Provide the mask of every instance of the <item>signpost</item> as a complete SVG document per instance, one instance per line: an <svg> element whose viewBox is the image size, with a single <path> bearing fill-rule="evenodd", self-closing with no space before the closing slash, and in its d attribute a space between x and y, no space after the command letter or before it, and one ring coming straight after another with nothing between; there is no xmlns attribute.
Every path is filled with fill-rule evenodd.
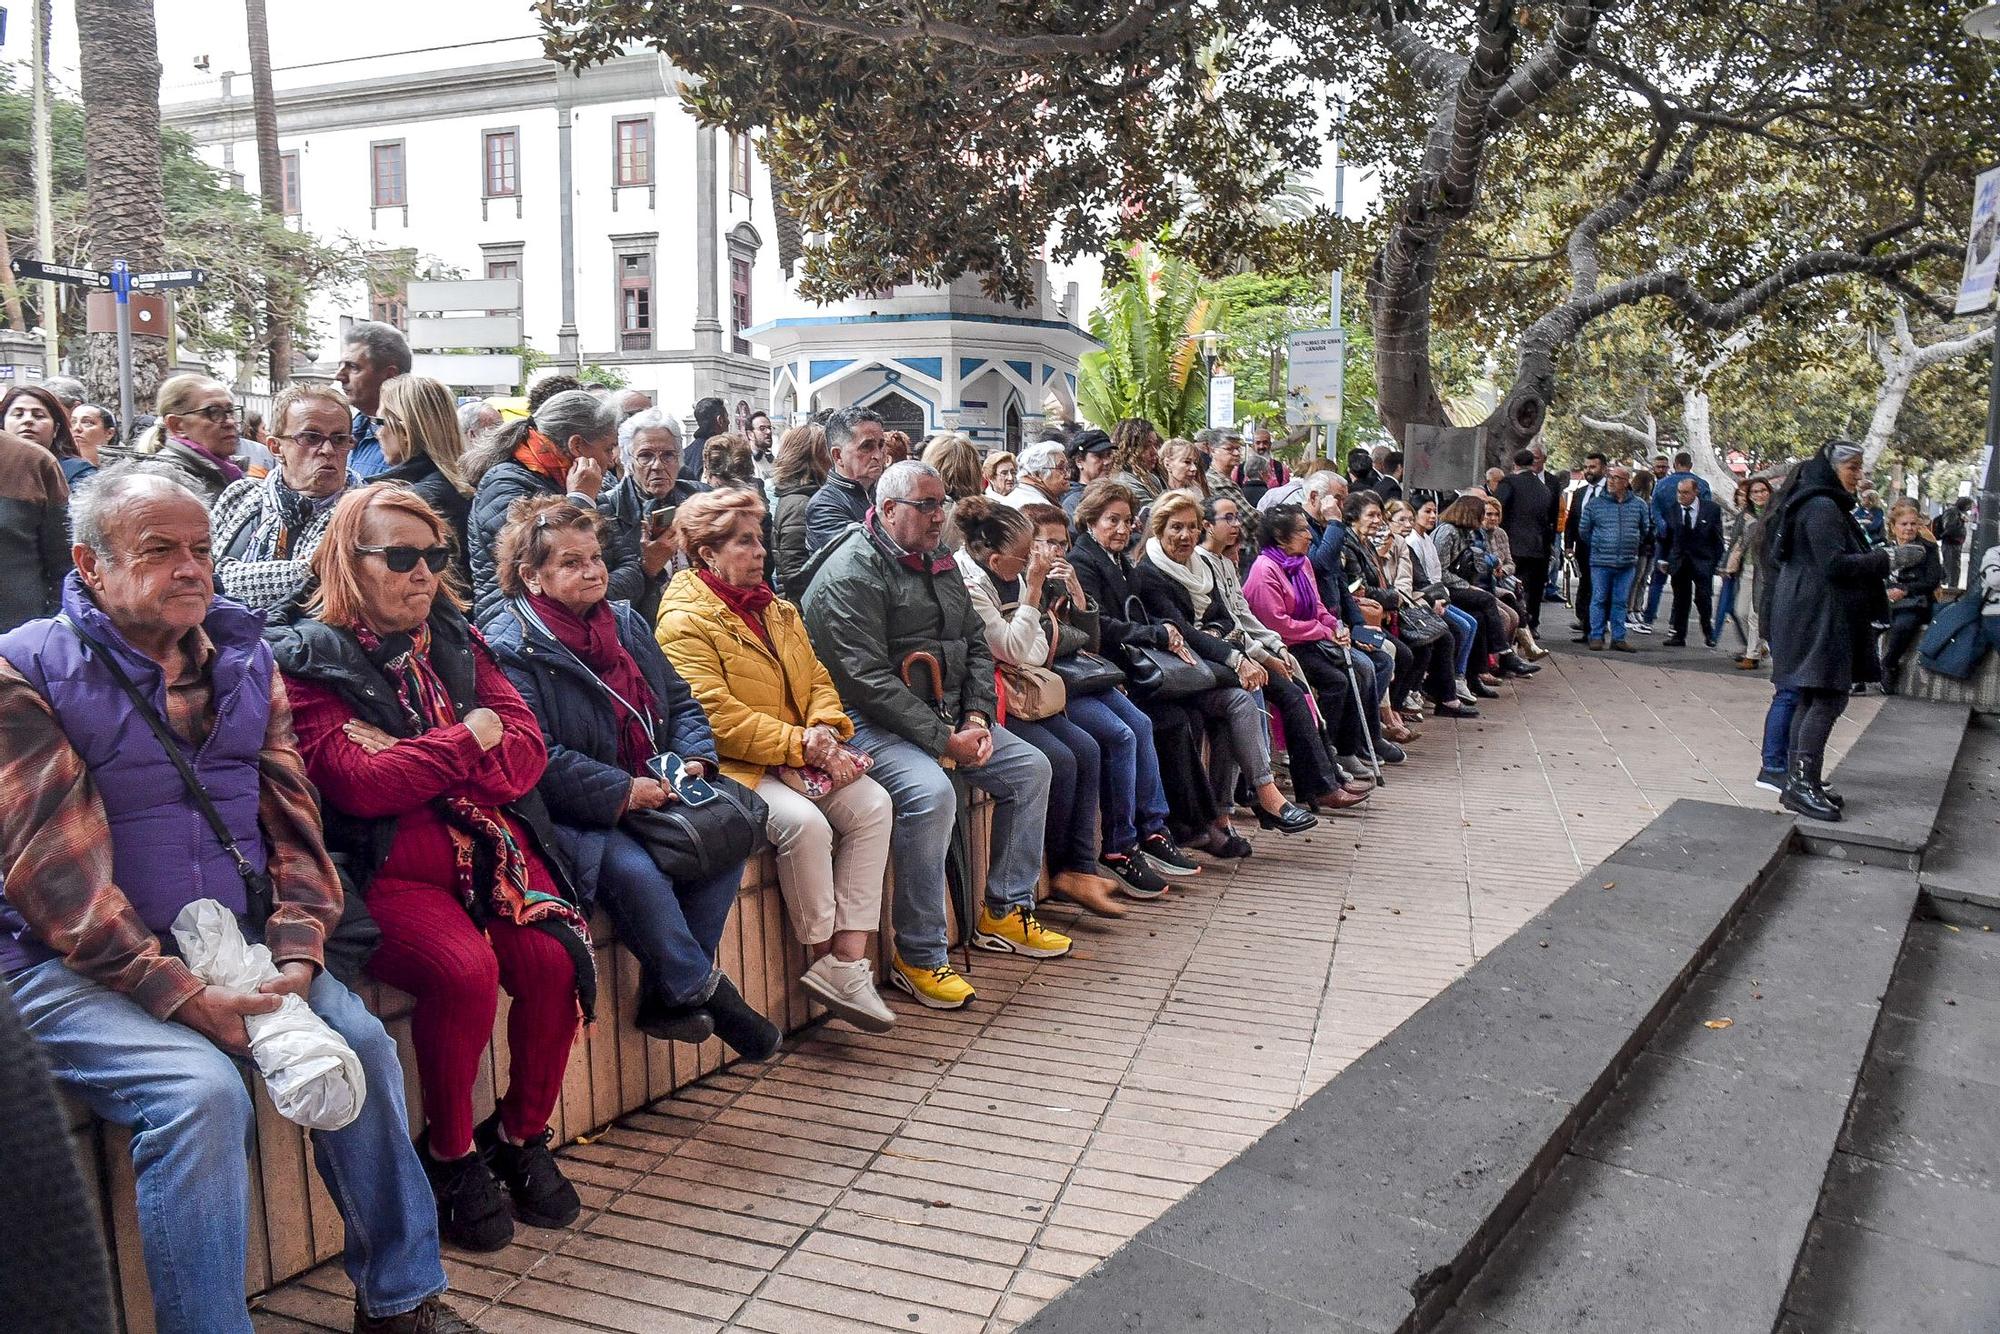
<svg viewBox="0 0 2000 1334"><path fill-rule="evenodd" d="M80 267L16 259L11 267L18 278L40 280L87 288L110 289L116 302L120 403L120 421L130 424L134 416L132 369L130 296L131 292L197 286L203 282L206 274L198 269L132 274L125 259L115 260L109 272Z"/></svg>
<svg viewBox="0 0 2000 1334"><path fill-rule="evenodd" d="M1207 426L1211 429L1232 429L1235 424L1235 377L1231 375L1211 375L1209 379L1208 396Z"/></svg>
<svg viewBox="0 0 2000 1334"><path fill-rule="evenodd" d="M1345 348L1344 332L1338 328L1295 332L1287 337L1288 372L1285 405L1287 426L1326 427L1329 442L1336 439L1343 415Z"/></svg>

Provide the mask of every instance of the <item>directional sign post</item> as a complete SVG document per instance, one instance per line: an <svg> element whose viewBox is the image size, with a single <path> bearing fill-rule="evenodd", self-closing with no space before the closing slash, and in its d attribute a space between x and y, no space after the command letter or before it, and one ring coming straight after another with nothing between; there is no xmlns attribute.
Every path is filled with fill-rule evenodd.
<svg viewBox="0 0 2000 1334"><path fill-rule="evenodd" d="M11 266L18 278L35 279L91 288L109 288L116 302L121 421L130 423L134 416L131 339L130 292L198 286L204 281L205 273L201 269L131 273L126 260L116 259L108 273L87 268L16 259Z"/></svg>

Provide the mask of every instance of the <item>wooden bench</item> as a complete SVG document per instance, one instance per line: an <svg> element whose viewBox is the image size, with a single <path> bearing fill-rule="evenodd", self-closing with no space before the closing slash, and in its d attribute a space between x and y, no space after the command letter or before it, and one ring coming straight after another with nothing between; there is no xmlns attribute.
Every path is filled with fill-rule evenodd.
<svg viewBox="0 0 2000 1334"><path fill-rule="evenodd" d="M600 910L591 923L601 986L596 1021L577 1036L552 1124L558 1146L590 1133L727 1065L734 1059L717 1038L695 1046L651 1040L631 1025L640 986L638 966ZM316 1170L305 1131L279 1116L248 1073L257 1119L250 1164L251 1207L245 1295L257 1295L341 1254L343 1225ZM751 1004L790 1034L818 1018L797 981L809 958L791 931L777 880L775 859L768 851L748 864L717 958ZM125 1334L151 1334L155 1326L138 1225L128 1130L101 1122L73 1097L69 1102L74 1150L101 1212ZM421 1127L421 1103L410 1036L411 997L380 983L368 982L360 993L399 1045L413 1136ZM505 1029L509 1002L504 992L475 1093L475 1118L488 1116L506 1079ZM976 889L983 890L991 801L976 801L973 836ZM888 895L885 890L883 932L888 932Z"/></svg>

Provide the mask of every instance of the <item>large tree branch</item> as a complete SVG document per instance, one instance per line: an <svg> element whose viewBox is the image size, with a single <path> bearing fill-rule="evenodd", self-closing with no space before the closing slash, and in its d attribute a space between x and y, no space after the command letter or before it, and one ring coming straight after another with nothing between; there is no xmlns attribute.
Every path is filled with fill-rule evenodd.
<svg viewBox="0 0 2000 1334"><path fill-rule="evenodd" d="M1590 40L1599 22L1615 0L1565 0L1548 41L1516 69L1491 101L1490 112L1496 128L1515 121L1559 87L1588 55Z"/></svg>
<svg viewBox="0 0 2000 1334"><path fill-rule="evenodd" d="M1584 412L1579 412L1578 421L1587 428L1616 437L1627 444L1644 451L1650 451L1657 444L1657 426L1652 414L1647 414L1648 430L1642 430L1623 421L1596 417Z"/></svg>
<svg viewBox="0 0 2000 1334"><path fill-rule="evenodd" d="M1141 0L1125 15L1105 28L1086 33L1008 33L932 17L917 11L899 22L876 22L822 12L809 3L788 3L784 0L735 0L737 8L767 14L795 25L884 45L931 41L949 43L1020 63L1056 58L1111 55L1130 45L1161 17L1183 7L1185 0Z"/></svg>
<svg viewBox="0 0 2000 1334"><path fill-rule="evenodd" d="M1671 117L1660 122L1639 173L1616 197L1588 213L1573 230L1565 245L1571 265L1573 295L1584 296L1596 291L1600 279L1599 242L1604 234L1632 219L1649 201L1677 190L1691 177L1697 152L1708 136L1707 127L1697 127L1684 141L1671 167L1663 174L1658 168L1680 125Z"/></svg>
<svg viewBox="0 0 2000 1334"><path fill-rule="evenodd" d="M1505 0L1489 0L1481 6L1478 43L1460 78L1453 105L1449 145L1438 181L1438 194L1450 218L1468 215L1476 200L1479 174L1491 133L1490 117L1493 100L1505 83L1512 68L1512 56L1518 33Z"/></svg>
<svg viewBox="0 0 2000 1334"><path fill-rule="evenodd" d="M1374 16L1379 36L1390 55L1407 68L1418 81L1433 91L1444 91L1460 78L1469 62L1466 57L1433 44L1398 15L1393 5L1386 0L1375 5Z"/></svg>

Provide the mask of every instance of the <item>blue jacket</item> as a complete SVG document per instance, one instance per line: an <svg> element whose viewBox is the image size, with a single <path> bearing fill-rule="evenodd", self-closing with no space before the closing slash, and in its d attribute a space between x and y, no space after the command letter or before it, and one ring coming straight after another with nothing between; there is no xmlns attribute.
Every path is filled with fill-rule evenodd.
<svg viewBox="0 0 2000 1334"><path fill-rule="evenodd" d="M1588 554L1590 566L1615 568L1636 566L1640 551L1653 526L1651 511L1634 493L1628 491L1622 502L1615 501L1608 489L1590 502L1584 510L1579 538L1582 547Z"/></svg>
<svg viewBox="0 0 2000 1334"><path fill-rule="evenodd" d="M1349 628L1365 627L1365 621L1355 597L1349 590L1342 554L1348 531L1343 523L1333 522L1322 525L1308 519L1315 535L1307 556L1314 570L1323 605L1330 610Z"/></svg>
<svg viewBox="0 0 2000 1334"><path fill-rule="evenodd" d="M1958 680L1965 680L1973 676L1989 648L2000 648L2000 618L1981 616L1982 599L1974 590L1938 610L1919 643L1920 658L1924 666L1936 674Z"/></svg>
<svg viewBox="0 0 2000 1334"><path fill-rule="evenodd" d="M1690 479L1696 482L1698 501L1712 499L1712 489L1709 483L1693 472L1676 470L1658 481L1652 493L1651 502L1655 531L1663 531L1671 523L1672 512L1678 509L1678 483L1684 479Z"/></svg>
<svg viewBox="0 0 2000 1334"><path fill-rule="evenodd" d="M388 468L378 437L376 420L364 413L357 411L352 419L351 430L356 442L349 458L349 469L365 481L370 480Z"/></svg>
<svg viewBox="0 0 2000 1334"><path fill-rule="evenodd" d="M587 902L594 899L609 832L620 822L634 776L619 763L620 711L584 667L541 632L524 628L503 600L486 630L490 648L541 724L550 757L538 790L554 822L555 839L572 868L577 887ZM720 767L708 720L684 681L671 667L642 618L623 602L613 602L621 643L636 661L655 697L656 739L661 748Z"/></svg>

